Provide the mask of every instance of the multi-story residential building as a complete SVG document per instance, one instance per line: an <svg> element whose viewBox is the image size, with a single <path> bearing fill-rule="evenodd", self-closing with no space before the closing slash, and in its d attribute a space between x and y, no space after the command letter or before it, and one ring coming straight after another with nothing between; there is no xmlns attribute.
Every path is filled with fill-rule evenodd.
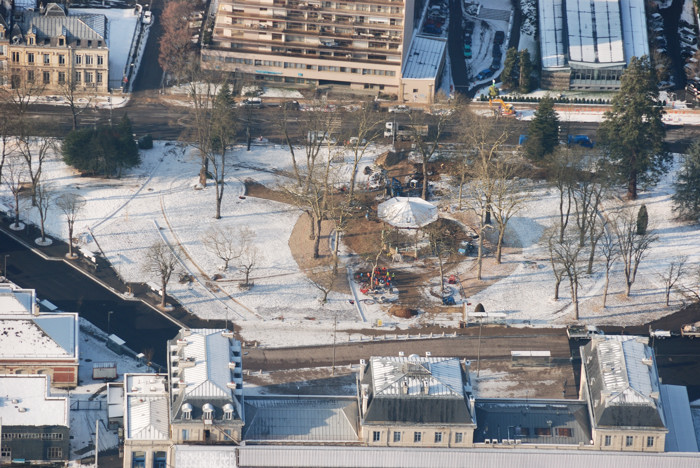
<svg viewBox="0 0 700 468"><path fill-rule="evenodd" d="M69 429L70 424L68 398L49 395L49 377L45 375L0 375L0 464L30 463L45 466L52 464L64 463L69 457L70 442Z"/></svg>
<svg viewBox="0 0 700 468"><path fill-rule="evenodd" d="M217 12L212 44L202 49L202 62L206 68L252 75L257 80L314 85L336 84L348 86L353 89L367 89L400 95L402 66L411 44L414 27L414 0L372 0L350 1L300 0L220 0Z"/></svg>
<svg viewBox="0 0 700 468"><path fill-rule="evenodd" d="M601 450L663 452L665 448L665 441L668 431L665 415L662 406L661 389L653 351L648 345L648 338L643 337L614 335L595 337L585 346L581 347L582 368L581 377L581 399L587 402L592 428L592 439L594 446Z"/></svg>
<svg viewBox="0 0 700 468"><path fill-rule="evenodd" d="M39 313L34 290L18 288L10 283L0 285L0 374L44 374L50 377L52 386L68 388L75 387L78 382L79 350L79 326L78 315L74 313Z"/></svg>
<svg viewBox="0 0 700 468"><path fill-rule="evenodd" d="M106 42L107 20L105 16L97 14L69 15L63 6L51 2L47 7L39 11L21 11L13 15L13 24L0 22L0 62L4 62L2 73L4 74L3 87L18 87L25 83L33 86L38 92L60 94L70 88L75 93L104 93L108 92L109 64L109 49Z"/></svg>

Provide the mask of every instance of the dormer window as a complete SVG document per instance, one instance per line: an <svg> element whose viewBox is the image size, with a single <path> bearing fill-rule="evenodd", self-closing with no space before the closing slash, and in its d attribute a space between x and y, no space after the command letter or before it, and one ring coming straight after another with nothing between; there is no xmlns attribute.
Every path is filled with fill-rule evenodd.
<svg viewBox="0 0 700 468"><path fill-rule="evenodd" d="M30 36L29 35L28 40L29 45L35 45L35 40L34 36Z"/></svg>
<svg viewBox="0 0 700 468"><path fill-rule="evenodd" d="M60 46L64 46L65 44L65 38L63 37L59 37L58 40L58 45Z"/></svg>
<svg viewBox="0 0 700 468"><path fill-rule="evenodd" d="M232 404L228 403L223 407L224 415L224 419L227 420L231 420L233 419L233 415L234 409Z"/></svg>
<svg viewBox="0 0 700 468"><path fill-rule="evenodd" d="M188 403L186 403L182 405L182 407L183 419L188 420L192 419L191 418L192 410L192 405Z"/></svg>
<svg viewBox="0 0 700 468"><path fill-rule="evenodd" d="M97 45L98 47L102 47L102 41L100 40L98 40Z"/></svg>
<svg viewBox="0 0 700 468"><path fill-rule="evenodd" d="M207 403L202 406L203 416L201 417L205 420L211 420L213 419L214 411L214 406L209 403Z"/></svg>
<svg viewBox="0 0 700 468"><path fill-rule="evenodd" d="M81 39L77 39L76 42L76 47L80 47L81 45Z"/></svg>

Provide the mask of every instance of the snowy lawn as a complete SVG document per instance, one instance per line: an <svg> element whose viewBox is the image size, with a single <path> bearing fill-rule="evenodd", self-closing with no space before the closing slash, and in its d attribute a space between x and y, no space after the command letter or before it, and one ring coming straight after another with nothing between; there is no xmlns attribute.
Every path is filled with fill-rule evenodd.
<svg viewBox="0 0 700 468"><path fill-rule="evenodd" d="M125 281L157 283L156 278L144 272L144 257L150 246L161 238L177 251L182 269L196 278L192 283L181 284L175 276L167 291L197 317L233 320L242 329L243 337L270 346L296 345L333 342L333 319L338 318L338 341L359 340L363 337L342 330L366 328L381 318L388 330L425 323L426 316L402 321L388 315L386 306L356 301L364 297L357 291L352 295L332 292L326 305L319 304L319 291L311 285L292 255L289 244L290 234L301 213L290 205L244 196L244 181L249 178L270 187L285 182L275 174L290 169L291 159L285 147L270 145L254 146L248 153L243 146L234 149L227 175L221 220L214 220L214 188L210 185L201 191L197 189L198 160L189 148L157 141L154 149L141 152L143 163L120 179L99 179L81 177L56 157L45 163L44 172L56 194L69 191L81 194L88 202L75 227L83 249L98 252L97 243ZM694 266L700 259L700 229L673 221L670 198L674 176L671 172L656 189L642 193L635 206L644 203L648 207L650 222L660 236L642 263L630 298L625 297L620 263L614 266L607 308L601 308L602 273L599 269L581 282L581 320L597 324L640 324L680 309L683 297L673 292L671 308L664 305L663 286L658 276L674 256L687 255ZM530 188L535 196L511 222L509 236L516 236L522 249L503 257L509 273L469 299L472 306L482 302L488 312L504 312L510 324L520 325L528 323L539 326L563 325L573 321L567 282L562 283L560 300L552 301L554 281L546 250L538 243L543 230L554 223L557 212L557 195L554 189L538 183ZM238 288L243 273L234 267L221 272L221 261L202 245L201 238L210 226L247 226L254 231L262 258L252 274L256 286L246 291ZM68 228L55 207L49 211L47 232L66 239ZM22 220L38 223L37 213L25 198L22 202ZM379 146L370 149L358 167L362 169L387 148ZM0 187L0 205L5 211L12 207L12 198L6 186ZM444 325L456 326L461 314L443 314L433 319ZM340 178L349 179L350 157L346 156ZM359 263L357 258L342 251L343 260L352 267ZM470 270L473 259L467 257L457 270ZM445 207L455 200L445 199L436 202ZM357 183L364 184L367 177L360 173ZM224 276L220 281L210 280L215 273Z"/></svg>

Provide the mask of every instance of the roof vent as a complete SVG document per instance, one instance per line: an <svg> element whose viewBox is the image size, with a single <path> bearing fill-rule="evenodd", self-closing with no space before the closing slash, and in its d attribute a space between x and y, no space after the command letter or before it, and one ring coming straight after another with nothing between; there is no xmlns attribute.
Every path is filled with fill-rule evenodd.
<svg viewBox="0 0 700 468"><path fill-rule="evenodd" d="M420 358L418 354L412 354L407 358L410 360L416 360L416 362Z"/></svg>
<svg viewBox="0 0 700 468"><path fill-rule="evenodd" d="M405 355L406 354L402 351L399 351L398 356L400 357L404 357Z"/></svg>
<svg viewBox="0 0 700 468"><path fill-rule="evenodd" d="M409 390L408 384L405 380L403 381L402 382L402 386L401 384L402 389L402 393L404 394L408 394L408 388Z"/></svg>
<svg viewBox="0 0 700 468"><path fill-rule="evenodd" d="M153 392L157 391L157 387L153 386L151 386L150 389L151 392Z"/></svg>
<svg viewBox="0 0 700 468"><path fill-rule="evenodd" d="M12 404L17 404L21 401L18 399L12 399Z"/></svg>
<svg viewBox="0 0 700 468"><path fill-rule="evenodd" d="M19 407L21 408L18 408L18 410L20 413L24 413L27 412L27 408L23 407Z"/></svg>
<svg viewBox="0 0 700 468"><path fill-rule="evenodd" d="M430 357L431 356L431 352L430 351L426 351L425 354L426 357Z"/></svg>
<svg viewBox="0 0 700 468"><path fill-rule="evenodd" d="M647 357L642 359L642 363L650 367L653 365L653 360L650 358Z"/></svg>

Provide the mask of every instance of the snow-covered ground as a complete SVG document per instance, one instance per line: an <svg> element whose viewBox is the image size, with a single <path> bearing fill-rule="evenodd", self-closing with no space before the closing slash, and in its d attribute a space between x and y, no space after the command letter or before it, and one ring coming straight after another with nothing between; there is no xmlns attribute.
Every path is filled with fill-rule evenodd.
<svg viewBox="0 0 700 468"><path fill-rule="evenodd" d="M342 330L368 327L379 319L404 329L424 321L425 316L398 322L380 304L350 303L351 295L331 292L327 305L319 304L317 291L293 258L288 242L300 212L292 206L252 197L243 197L243 182L249 178L269 186L283 183L274 171L290 169L291 159L286 148L272 145L254 146L249 153L242 147L234 149L228 174L221 221L214 220L214 187L196 190L198 163L193 150L170 143L157 142L154 149L141 152L143 163L120 179L97 179L81 177L56 156L45 163L44 172L55 193L69 191L81 194L87 201L86 209L75 225L84 250L98 251L97 244L89 233L88 227L119 274L127 281L156 282L143 268L145 255L151 245L161 238L177 250L182 267L197 279L191 284L180 284L176 279L170 283L168 292L193 313L203 318L230 318L241 328L245 340L257 340L268 347L333 342L333 319L338 318L338 341L359 340L361 335L349 335ZM643 262L630 299L624 296L619 263L614 268L607 309L601 307L601 271L583 279L580 293L582 320L592 323L637 324L676 310L682 305L682 298L674 292L671 307L664 307L662 285L658 275L673 256L688 255L690 263L697 264L699 259L700 232L696 226L679 224L671 219L671 186L674 176L671 172L656 189L642 193L639 202L647 205L651 222L660 236ZM489 312L504 312L511 324L562 325L573 320L567 285L562 284L560 301L553 301L553 278L546 253L538 241L543 230L554 223L557 207L555 190L543 185L534 185L531 200L510 224L511 234L517 236L523 248L521 253L506 256L503 261L517 265L512 273L471 298L471 304L482 302ZM247 292L237 289L242 273L233 268L223 273L218 266L223 263L202 245L201 236L213 225L234 227L246 225L255 232L262 258L253 273L255 286ZM65 223L55 208L49 211L46 230L65 239L67 235ZM387 148L379 146L370 149L359 165L361 169ZM21 218L37 223L37 214L24 199ZM4 185L0 190L0 203L6 211L12 206L12 198ZM439 317L440 323L454 326L461 316ZM348 157L340 172L342 180L350 177ZM219 272L224 278L214 283L208 279ZM358 261L345 253L345 260L350 263ZM468 258L460 269L471 269ZM358 183L363 184L366 176L360 174Z"/></svg>

